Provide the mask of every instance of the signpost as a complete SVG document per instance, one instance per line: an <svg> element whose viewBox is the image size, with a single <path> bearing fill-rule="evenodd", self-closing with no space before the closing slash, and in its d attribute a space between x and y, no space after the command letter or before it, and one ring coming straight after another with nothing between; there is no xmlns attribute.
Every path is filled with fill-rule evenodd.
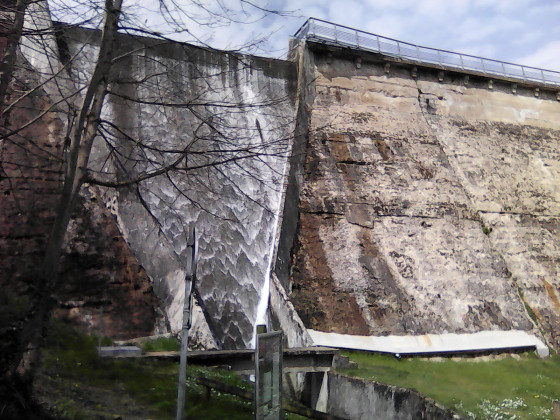
<svg viewBox="0 0 560 420"><path fill-rule="evenodd" d="M283 335L281 331L267 333L258 333L256 338L255 355L255 420L278 420L282 419L282 360L283 352L282 341ZM258 326L257 331L259 332L259 328L265 326Z"/></svg>
<svg viewBox="0 0 560 420"><path fill-rule="evenodd" d="M196 234L196 229L193 229L193 242L187 246L192 249L191 255L187 262L187 267L185 279L185 294L183 314L183 319L181 335L180 365L179 370L178 392L177 403L176 420L183 420L184 416L184 411L186 387L187 350L188 346L188 336L191 323L192 303L193 295L192 293L196 278L196 270L198 259L198 240Z"/></svg>

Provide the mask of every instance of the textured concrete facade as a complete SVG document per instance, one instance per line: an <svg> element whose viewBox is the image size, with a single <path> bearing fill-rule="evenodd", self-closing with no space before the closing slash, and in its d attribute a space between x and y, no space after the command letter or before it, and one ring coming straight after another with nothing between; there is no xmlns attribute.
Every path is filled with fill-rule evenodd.
<svg viewBox="0 0 560 420"><path fill-rule="evenodd" d="M307 326L324 331L366 335L415 334L520 329L538 333L542 331L548 343L558 347L558 260L560 249L557 233L558 225L560 126L557 117L560 107L555 97L535 98L529 89L514 95L505 84L488 91L486 80L474 80L466 87L461 76L451 74L441 83L436 72L422 71L414 79L409 66L389 65L378 57L362 56L358 67L352 54L337 56L335 51L314 51L314 94L305 167L305 178L300 195L300 226L296 243L292 276L292 300Z"/></svg>

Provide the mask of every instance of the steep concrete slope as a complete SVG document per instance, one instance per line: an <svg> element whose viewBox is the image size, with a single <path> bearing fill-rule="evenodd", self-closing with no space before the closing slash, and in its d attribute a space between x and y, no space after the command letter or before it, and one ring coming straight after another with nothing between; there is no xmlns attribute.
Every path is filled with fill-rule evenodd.
<svg viewBox="0 0 560 420"><path fill-rule="evenodd" d="M123 235L139 262L153 281L154 290L161 301L172 331L177 332L181 327L189 232L196 225L200 236L198 279L197 287L201 305L195 307L192 337L195 344L207 347L242 348L250 345L263 285L268 281L270 264L275 242L274 232L278 221L278 209L282 202L283 178L293 130L295 74L294 63L233 54L176 43L122 36L118 43L122 58L113 69L115 79L104 110L103 118L119 127L118 141L108 147L105 138L96 139L90 167L99 173L116 173L118 179L126 179L158 168L157 162L162 160L160 150L190 150L184 165L198 166L202 169L184 172L176 171L116 190L106 190L104 200L118 220ZM92 68L91 58L97 54L99 33L76 28L65 28L63 40L69 56L76 57L71 64L75 81L85 83ZM234 150L249 148L255 156L249 159L237 160ZM145 146L142 150L127 145L127 134ZM227 162L215 167L212 162L221 160Z"/></svg>
<svg viewBox="0 0 560 420"><path fill-rule="evenodd" d="M558 236L558 179L560 146L557 117L560 106L554 99L533 97L529 89L516 96L500 85L489 91L485 80L478 78L465 87L460 75L448 75L445 83L438 82L437 73L426 70L413 79L409 66L389 66L377 57L364 55L357 66L353 54L317 51L311 52L314 62L314 93L303 184L301 188L299 229L293 254L292 299L307 326L326 331L357 334L413 334L518 329L538 331L525 307L532 308L549 343L557 346L558 298L557 262L560 255Z"/></svg>

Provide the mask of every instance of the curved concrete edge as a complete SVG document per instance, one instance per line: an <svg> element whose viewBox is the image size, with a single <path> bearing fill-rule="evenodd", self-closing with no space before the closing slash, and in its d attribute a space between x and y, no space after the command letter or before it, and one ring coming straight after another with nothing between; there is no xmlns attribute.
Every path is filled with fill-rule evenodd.
<svg viewBox="0 0 560 420"><path fill-rule="evenodd" d="M505 331L484 331L473 333L457 334L453 333L443 334L430 334L415 336L361 336L323 332L309 329L308 332L316 346L320 346L406 355L422 354L463 353L473 353L485 351L504 351L525 348L534 348L538 357L545 358L550 354L549 348L538 338L524 331L517 330Z"/></svg>

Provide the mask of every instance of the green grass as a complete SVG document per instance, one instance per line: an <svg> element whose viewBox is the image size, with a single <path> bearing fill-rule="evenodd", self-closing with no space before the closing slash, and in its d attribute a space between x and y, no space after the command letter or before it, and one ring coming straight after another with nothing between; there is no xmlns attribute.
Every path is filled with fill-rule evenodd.
<svg viewBox="0 0 560 420"><path fill-rule="evenodd" d="M552 402L560 398L560 357L554 355L546 359L539 359L531 353L516 357L508 356L494 360L468 359L437 359L441 361L418 358L405 358L398 360L391 356L380 355L357 352L347 352L350 359L358 363L358 369L348 370L345 373L382 382L415 389L468 418L485 419L552 419Z"/></svg>
<svg viewBox="0 0 560 420"><path fill-rule="evenodd" d="M180 351L180 341L173 337L163 337L143 342L140 347L141 347L143 352L152 352L175 351Z"/></svg>
<svg viewBox="0 0 560 420"><path fill-rule="evenodd" d="M73 419L90 419L98 418L99 413L114 415L125 415L132 418L175 419L177 389L178 363L170 361L124 360L98 358L96 350L97 339L79 333L60 322L54 321L51 326L49 336L43 354L42 372L43 396L50 399L48 403L56 413L62 417ZM254 415L252 403L228 394L213 391L208 401L206 394L206 389L196 383L196 377L202 376L250 390L254 385L231 372L208 368L188 367L186 413L188 418L219 419L252 419ZM303 417L290 414L285 414L286 419L295 420ZM155 348L173 345L168 342L160 342Z"/></svg>

